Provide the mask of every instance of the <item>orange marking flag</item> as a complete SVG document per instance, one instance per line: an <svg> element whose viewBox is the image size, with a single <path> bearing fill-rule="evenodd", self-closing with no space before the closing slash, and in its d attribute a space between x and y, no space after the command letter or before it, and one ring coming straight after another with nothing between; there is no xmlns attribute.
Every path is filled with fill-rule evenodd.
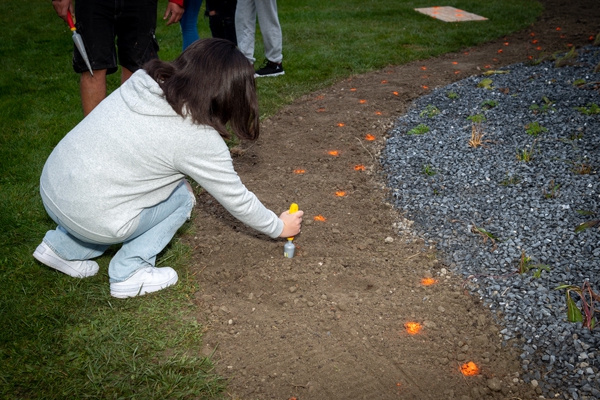
<svg viewBox="0 0 600 400"><path fill-rule="evenodd" d="M443 6L440 7L415 8L415 12L416 11L440 20L446 22L452 22L475 21L487 20L487 18L471 13L448 6Z"/></svg>

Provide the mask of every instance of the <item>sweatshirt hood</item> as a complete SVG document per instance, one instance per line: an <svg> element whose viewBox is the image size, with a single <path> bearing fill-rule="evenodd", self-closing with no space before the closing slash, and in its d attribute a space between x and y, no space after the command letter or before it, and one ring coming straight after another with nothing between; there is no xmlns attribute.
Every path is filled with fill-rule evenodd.
<svg viewBox="0 0 600 400"><path fill-rule="evenodd" d="M147 74L144 70L140 69L133 74L119 89L122 98L125 103L133 112L144 115L161 116L179 116L168 103L165 98L163 91L155 80Z"/></svg>

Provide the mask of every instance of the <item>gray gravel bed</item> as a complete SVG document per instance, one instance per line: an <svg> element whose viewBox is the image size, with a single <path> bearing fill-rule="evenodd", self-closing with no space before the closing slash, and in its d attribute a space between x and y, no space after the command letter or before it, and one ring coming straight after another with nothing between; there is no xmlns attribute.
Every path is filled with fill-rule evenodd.
<svg viewBox="0 0 600 400"><path fill-rule="evenodd" d="M413 233L436 247L446 263L465 278L465 285L480 297L498 318L506 346L521 338L522 379L540 387L543 396L571 399L600 399L600 326L591 331L567 320L565 290L555 290L561 284L582 285L586 280L600 293L600 234L597 226L576 234L575 229L579 224L600 217L600 183L597 172L600 167L600 114L584 113L576 108L600 106L600 74L592 71L600 61L600 47L585 47L572 65L557 68L552 60L537 65L517 64L501 69L509 73L471 77L436 90L418 99L407 113L399 118L387 141L382 160L395 206L413 223ZM468 146L474 127L482 134L483 146ZM522 274L518 272L522 255L531 258L532 269ZM422 123L430 130L422 134L408 134ZM524 150L531 153L531 161L520 161L516 156ZM544 129L536 135L529 134L536 122ZM579 174L573 171L590 166L591 173ZM479 125L471 120L485 117Z"/></svg>

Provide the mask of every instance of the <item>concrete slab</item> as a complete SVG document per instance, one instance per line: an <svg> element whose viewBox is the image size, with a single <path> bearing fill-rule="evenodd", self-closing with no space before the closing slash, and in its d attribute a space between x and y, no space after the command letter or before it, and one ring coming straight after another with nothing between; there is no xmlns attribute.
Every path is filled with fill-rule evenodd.
<svg viewBox="0 0 600 400"><path fill-rule="evenodd" d="M487 18L471 13L453 7L447 6L437 6L436 7L418 8L414 10L421 13L446 22L452 22L475 21L487 20Z"/></svg>

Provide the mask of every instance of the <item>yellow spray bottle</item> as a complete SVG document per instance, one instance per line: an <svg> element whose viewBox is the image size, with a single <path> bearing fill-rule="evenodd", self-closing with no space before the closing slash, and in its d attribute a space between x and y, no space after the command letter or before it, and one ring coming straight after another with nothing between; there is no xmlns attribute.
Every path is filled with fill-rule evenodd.
<svg viewBox="0 0 600 400"><path fill-rule="evenodd" d="M286 244L284 246L284 257L289 258L293 258L294 256L295 250L295 246L293 242L294 237L288 237L287 240ZM289 210L289 213L292 214L298 211L298 206L296 203L292 203Z"/></svg>

